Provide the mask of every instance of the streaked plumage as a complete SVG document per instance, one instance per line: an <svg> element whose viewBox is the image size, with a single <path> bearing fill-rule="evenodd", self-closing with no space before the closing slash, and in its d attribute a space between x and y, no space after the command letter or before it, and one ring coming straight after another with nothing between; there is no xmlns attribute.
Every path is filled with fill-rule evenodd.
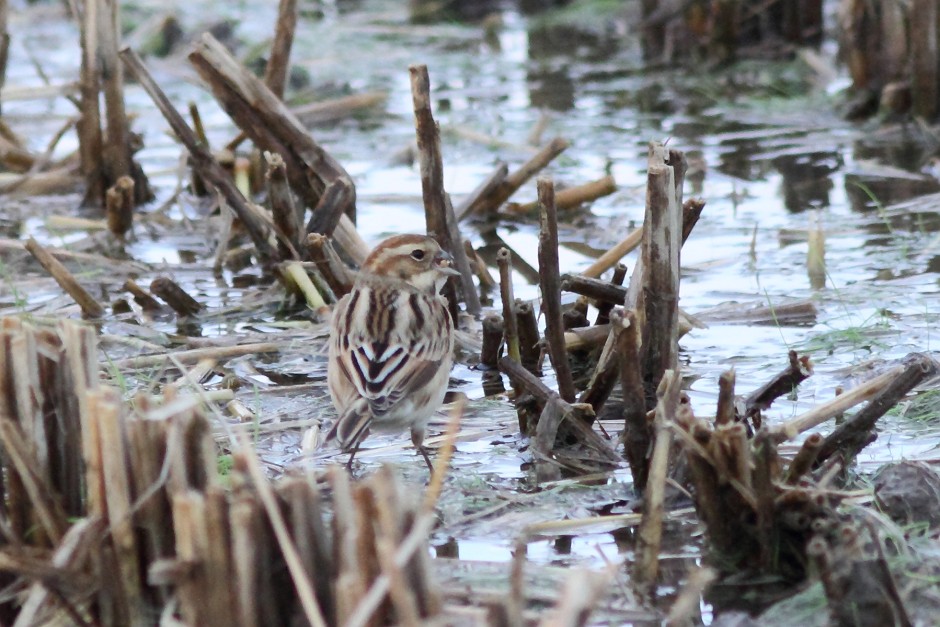
<svg viewBox="0 0 940 627"><path fill-rule="evenodd" d="M451 266L451 258L432 238L418 235L402 235L387 239L376 247L365 261L352 291L338 302L333 312L329 351L328 382L333 402L339 415L326 440L335 440L344 451L351 451L350 465L358 447L371 431L395 432L410 429L413 443L431 466L422 444L427 423L442 401L447 388L454 344L452 323L445 298L439 294L447 277L457 273Z"/></svg>

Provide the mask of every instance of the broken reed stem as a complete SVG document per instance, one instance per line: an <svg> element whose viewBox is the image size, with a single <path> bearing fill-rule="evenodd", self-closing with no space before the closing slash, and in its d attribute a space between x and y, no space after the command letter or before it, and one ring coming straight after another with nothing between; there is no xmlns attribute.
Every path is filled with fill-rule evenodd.
<svg viewBox="0 0 940 627"><path fill-rule="evenodd" d="M635 488L639 492L645 489L648 475L647 452L649 451L652 435L647 416L646 403L644 394L640 358L641 334L634 311L628 309L622 313L622 329L620 333L623 351L620 358L621 369L620 375L623 403L624 430L621 437L624 443L624 454L630 466Z"/></svg>
<svg viewBox="0 0 940 627"><path fill-rule="evenodd" d="M470 240L464 240L464 247L467 257L471 264L472 268L476 274L481 288L486 292L493 290L498 288L498 283L493 277L486 263L473 246Z"/></svg>
<svg viewBox="0 0 940 627"><path fill-rule="evenodd" d="M865 407L838 426L826 437L818 453L817 464L821 463L840 450L846 462L853 458L876 437L872 432L878 419L894 406L910 391L925 380L935 375L940 367L930 356L922 353L913 353L906 357L902 371L874 396Z"/></svg>
<svg viewBox="0 0 940 627"><path fill-rule="evenodd" d="M561 278L560 290L578 294L609 304L622 305L628 290L621 285L580 275L564 274Z"/></svg>
<svg viewBox="0 0 940 627"><path fill-rule="evenodd" d="M317 233L328 237L332 236L343 217L345 211L350 205L354 192L352 182L346 177L340 177L328 183L316 206L313 210L306 227L306 234Z"/></svg>
<svg viewBox="0 0 940 627"><path fill-rule="evenodd" d="M485 215L494 212L526 182L544 168L570 145L568 141L561 138L554 138L518 169L507 176L500 182L493 187L492 191L485 195L482 195L459 216L464 217L471 214Z"/></svg>
<svg viewBox="0 0 940 627"><path fill-rule="evenodd" d="M335 295L337 300L351 291L354 281L353 277L334 249L328 237L317 233L310 233L306 239L308 258L316 264L317 269Z"/></svg>
<svg viewBox="0 0 940 627"><path fill-rule="evenodd" d="M565 336L566 349L569 351L576 350L589 350L595 347L603 345L609 335L609 325L602 325L600 326L591 326L572 329L566 331Z"/></svg>
<svg viewBox="0 0 940 627"><path fill-rule="evenodd" d="M808 436L795 456L789 465L783 482L788 485L796 485L802 477L806 475L814 466L824 441L823 435L817 433L813 433Z"/></svg>
<svg viewBox="0 0 940 627"><path fill-rule="evenodd" d="M521 362L524 367L537 376L542 376L540 365L541 350L540 337L535 311L531 303L517 298L513 309L516 321L519 338L519 346Z"/></svg>
<svg viewBox="0 0 940 627"><path fill-rule="evenodd" d="M302 211L298 211L294 204L293 196L287 179L286 164L280 155L265 151L264 156L267 163L266 178L268 186L268 196L274 224L279 237L278 250L281 259L299 259L299 253L301 246Z"/></svg>
<svg viewBox="0 0 940 627"><path fill-rule="evenodd" d="M551 389L539 378L527 370L517 361L505 356L499 360L499 370L508 376L518 396L519 391L524 391L533 396L544 409L536 427L535 448L542 454L550 457L556 441L556 432L561 424L565 423L582 444L590 447L599 458L613 463L620 460L611 445L591 428L591 420L586 419L583 406L570 404L560 397L558 393ZM547 420L546 413L555 411L551 420Z"/></svg>
<svg viewBox="0 0 940 627"><path fill-rule="evenodd" d="M428 71L426 65L411 65L409 70L416 129L416 133L422 189L422 194L427 230L427 234L436 240L444 250L454 255L457 242L452 241L447 219L446 202L443 181L443 168L439 130L432 114ZM448 279L442 292L448 301L448 308L455 325L458 321L458 294L455 279Z"/></svg>
<svg viewBox="0 0 940 627"><path fill-rule="evenodd" d="M249 354L274 353L279 351L283 347L275 342L263 342L233 346L226 346L207 348L202 348L134 357L113 361L112 367L119 370L130 370L157 367L165 367L171 359L182 364L194 364L204 359L214 359L221 360Z"/></svg>
<svg viewBox="0 0 940 627"><path fill-rule="evenodd" d="M788 366L763 386L753 392L744 400L745 410L748 417L759 417L760 412L770 407L774 400L786 394L790 394L800 383L811 375L813 371L811 363L808 356L798 357L797 352L791 349L788 353Z"/></svg>
<svg viewBox="0 0 940 627"><path fill-rule="evenodd" d="M163 306L151 295L137 284L134 280L129 278L125 282L123 286L124 290L130 292L136 302L144 311L153 312L163 309Z"/></svg>
<svg viewBox="0 0 940 627"><path fill-rule="evenodd" d="M132 154L130 144L130 135L125 109L123 89L123 68L118 57L119 39L119 2L115 0L89 0L86 4L86 10L91 2L97 3L96 11L99 22L97 26L98 68L102 82L101 86L104 97L106 125L103 137L104 143L101 158L105 185L122 177L131 175Z"/></svg>
<svg viewBox="0 0 940 627"><path fill-rule="evenodd" d="M637 555L633 573L636 580L641 588L650 589L655 585L659 568L659 554L662 536L662 525L664 513L664 494L667 475L669 453L672 443L672 430L669 425L674 422L678 408L681 379L674 370L667 370L663 375L657 391L657 401L654 420L654 442L649 464L649 476L644 493L643 518L637 530Z"/></svg>
<svg viewBox="0 0 940 627"><path fill-rule="evenodd" d="M327 627L311 583L310 574L306 572L290 533L285 522L279 505L252 446L244 432L240 432L238 438L238 447L264 508L284 558L306 618L313 627Z"/></svg>
<svg viewBox="0 0 940 627"><path fill-rule="evenodd" d="M367 627L374 614L384 600L390 589L390 582L387 576L381 575L374 580L353 611L346 620L345 627ZM428 512L423 512L417 518L407 536L402 539L394 554L394 563L399 568L404 568L413 555L426 541L437 520L436 516Z"/></svg>
<svg viewBox="0 0 940 627"><path fill-rule="evenodd" d="M49 542L54 545L59 543L68 526L66 516L54 494L44 479L47 474L37 461L37 456L33 449L35 445L32 441L32 433L27 436L16 422L8 418L2 418L0 422L0 441L9 464L8 468L14 470L25 492L29 502L29 507L33 510L35 518ZM25 394L31 390L23 390Z"/></svg>
<svg viewBox="0 0 940 627"><path fill-rule="evenodd" d="M611 311L615 305L622 305L623 298L615 303L601 302L597 304L598 314L595 320L595 325L607 324L610 320L609 316ZM613 275L610 281L610 285L621 286L626 276L627 268L624 264L619 263L615 266Z"/></svg>
<svg viewBox="0 0 940 627"><path fill-rule="evenodd" d="M263 261L269 263L279 258L268 238L270 229L255 207L245 199L230 177L196 136L170 102L165 94L147 70L139 56L132 50L126 48L119 53L125 64L154 102L169 124L174 133L190 153L194 166L206 181L216 187L242 222Z"/></svg>
<svg viewBox="0 0 940 627"><path fill-rule="evenodd" d="M290 67L289 59L297 21L297 0L280 0L274 38L271 48L270 56L265 68L264 82L277 97L283 98Z"/></svg>
<svg viewBox="0 0 940 627"><path fill-rule="evenodd" d="M582 328L586 328L590 327L590 322L587 317L588 305L587 300L582 297L577 300L574 304L563 311L562 316L563 326L566 331Z"/></svg>
<svg viewBox="0 0 940 627"><path fill-rule="evenodd" d="M610 333L587 388L578 399L579 403L586 403L591 405L596 416L613 390L615 385L621 377L621 360L628 354L630 341L624 332L629 323L625 319L622 310L611 310Z"/></svg>
<svg viewBox="0 0 940 627"><path fill-rule="evenodd" d="M308 306L315 312L318 312L327 305L322 296L301 263L296 261L292 262L285 262L281 267L282 273L287 279L303 296Z"/></svg>
<svg viewBox="0 0 940 627"><path fill-rule="evenodd" d="M613 176L608 175L600 179L577 186L563 189L557 192L555 201L557 210L564 210L571 209L611 194L618 190ZM512 214L528 214L538 210L538 200L527 203L509 203L505 209Z"/></svg>
<svg viewBox="0 0 940 627"><path fill-rule="evenodd" d="M461 237L457 220L449 194L445 194L445 215L450 241L453 247L452 254L454 261L454 265L460 274L461 292L463 296L467 313L477 320L482 310L482 306L479 293L473 281L473 271Z"/></svg>
<svg viewBox="0 0 940 627"><path fill-rule="evenodd" d="M81 15L80 34L82 57L79 85L81 114L76 127L79 142L80 168L86 186L84 203L89 204L98 204L105 193L105 182L102 170L101 158L103 139L101 124L99 69L97 57L99 53L96 14L98 10L97 2L90 1Z"/></svg>
<svg viewBox="0 0 940 627"><path fill-rule="evenodd" d="M847 410L858 404L874 397L899 376L905 370L904 366L897 366L880 375L838 396L833 399L806 412L780 425L774 427L773 432L778 443L795 437L800 433L815 427L830 419L842 414Z"/></svg>
<svg viewBox="0 0 940 627"><path fill-rule="evenodd" d="M597 278L604 272L618 263L621 259L639 246L642 240L644 228L640 227L635 229L620 242L604 253L586 269L581 273L587 277Z"/></svg>
<svg viewBox="0 0 940 627"><path fill-rule="evenodd" d="M752 488L755 502L756 518L756 535L760 548L759 563L762 570L767 573L773 570L775 553L779 541L776 536L775 505L776 495L774 481L778 474L778 460L776 446L768 430L763 427L754 437L751 444L752 452Z"/></svg>
<svg viewBox="0 0 940 627"><path fill-rule="evenodd" d="M736 414L734 393L735 389L735 371L733 367L731 369L722 373L719 377L718 383L719 389L715 422L716 426L731 424L735 419Z"/></svg>
<svg viewBox="0 0 940 627"><path fill-rule="evenodd" d="M480 364L487 369L496 369L498 366L499 352L503 339L504 326L502 317L496 314L492 314L485 317L482 324L482 344L480 360Z"/></svg>
<svg viewBox="0 0 940 627"><path fill-rule="evenodd" d="M192 316L197 314L204 309L204 306L193 298L181 287L169 277L162 276L156 278L151 282L150 289L151 293L163 300L180 316Z"/></svg>
<svg viewBox="0 0 940 627"><path fill-rule="evenodd" d="M105 209L109 231L117 237L122 237L133 227L133 211L135 206L134 195L134 180L129 176L122 176L106 191L105 204Z"/></svg>
<svg viewBox="0 0 940 627"><path fill-rule="evenodd" d="M235 59L223 45L206 32L200 38L188 58L202 78L206 81L220 105L233 120L252 140L261 149L280 154L285 161L292 188L306 206L315 207L327 183L348 174L337 161L313 139L302 124L284 103L256 76ZM347 217L348 226L353 227L351 220ZM355 251L347 250L352 256Z"/></svg>
<svg viewBox="0 0 940 627"><path fill-rule="evenodd" d="M537 182L540 216L540 228L538 252L540 284L542 300L542 308L546 323L545 337L551 361L556 373L559 395L568 403L574 402L576 394L564 339L565 328L563 324L560 297L561 291L559 273L557 213L554 198L554 184L550 179L540 178Z"/></svg>
<svg viewBox="0 0 940 627"><path fill-rule="evenodd" d="M518 327L512 309L514 302L512 278L512 259L510 251L506 248L501 248L497 253L497 262L500 278L500 290L502 303L505 338L508 356L515 361L521 362Z"/></svg>
<svg viewBox="0 0 940 627"><path fill-rule="evenodd" d="M32 237L25 244L26 250L34 257L59 285L65 291L78 303L82 310L84 316L91 318L99 318L104 315L105 310L77 281L68 269Z"/></svg>
<svg viewBox="0 0 940 627"><path fill-rule="evenodd" d="M642 265L642 309L644 381L649 399L653 390L657 389L663 373L677 368L678 346L679 255L681 232L681 206L678 202L676 189L677 185L675 168L664 163L663 146L651 141L650 147L643 240L641 248Z"/></svg>

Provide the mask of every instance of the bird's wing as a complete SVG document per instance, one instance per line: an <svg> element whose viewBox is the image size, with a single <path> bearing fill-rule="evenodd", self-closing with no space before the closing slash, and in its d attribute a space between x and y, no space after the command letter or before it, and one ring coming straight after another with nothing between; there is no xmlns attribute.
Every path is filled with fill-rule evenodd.
<svg viewBox="0 0 940 627"><path fill-rule="evenodd" d="M383 290L364 287L353 294L340 325L347 331L340 339L339 361L352 383L363 398L368 399L373 416L380 416L392 410L399 402L425 385L450 357L452 349L451 321L441 299L435 298L430 299L415 292Z"/></svg>
<svg viewBox="0 0 940 627"><path fill-rule="evenodd" d="M359 310L368 313L369 325L357 325L358 333L351 334L350 363L354 383L362 396L369 399L372 412L378 416L390 411L401 401L425 385L450 357L449 329L450 323L449 315L437 300L428 298L413 292L369 290L368 299L362 299Z"/></svg>

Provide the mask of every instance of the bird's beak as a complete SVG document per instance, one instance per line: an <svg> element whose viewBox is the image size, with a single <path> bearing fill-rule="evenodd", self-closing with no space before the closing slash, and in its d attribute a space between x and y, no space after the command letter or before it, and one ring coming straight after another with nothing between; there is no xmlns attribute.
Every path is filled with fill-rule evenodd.
<svg viewBox="0 0 940 627"><path fill-rule="evenodd" d="M455 276L459 276L460 272L455 268L453 266L453 257L447 252L442 250L435 255L435 267L441 274Z"/></svg>

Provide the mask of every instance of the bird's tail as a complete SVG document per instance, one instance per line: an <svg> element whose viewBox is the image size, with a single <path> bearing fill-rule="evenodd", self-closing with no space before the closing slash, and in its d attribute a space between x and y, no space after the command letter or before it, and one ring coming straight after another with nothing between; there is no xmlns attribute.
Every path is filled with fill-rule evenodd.
<svg viewBox="0 0 940 627"><path fill-rule="evenodd" d="M327 442L335 440L343 451L353 450L369 433L369 427L372 421L372 412L367 399L359 398L352 403L338 418L332 426L326 437Z"/></svg>

